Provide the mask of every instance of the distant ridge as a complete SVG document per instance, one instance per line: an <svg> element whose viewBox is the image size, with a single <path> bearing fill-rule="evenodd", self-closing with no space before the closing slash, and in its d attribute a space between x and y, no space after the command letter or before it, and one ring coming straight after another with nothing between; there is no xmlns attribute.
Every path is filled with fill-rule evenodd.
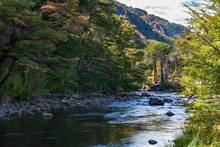
<svg viewBox="0 0 220 147"><path fill-rule="evenodd" d="M123 15L127 17L129 19L130 23L136 26L138 32L142 34L146 39L153 39L159 41L165 42L167 43L171 43L172 38L176 38L182 35L186 30L187 29L183 26L179 24L171 23L167 20L154 15L149 14L144 10L136 8L129 7L123 4L116 1L115 0L116 8L116 14L119 15Z"/></svg>

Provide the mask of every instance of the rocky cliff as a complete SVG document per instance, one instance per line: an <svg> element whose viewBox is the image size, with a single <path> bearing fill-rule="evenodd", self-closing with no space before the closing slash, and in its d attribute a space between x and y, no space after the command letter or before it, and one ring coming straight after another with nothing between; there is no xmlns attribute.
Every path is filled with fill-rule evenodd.
<svg viewBox="0 0 220 147"><path fill-rule="evenodd" d="M152 39L164 42L170 43L172 38L175 38L181 36L186 30L187 29L183 26L178 24L172 23L169 22L169 21L154 15L148 14L146 11L136 8L129 7L125 5L118 2L114 2L116 3L116 14L119 15L123 15L127 17L131 23L132 24L136 26L138 32L139 32L144 35L146 39Z"/></svg>

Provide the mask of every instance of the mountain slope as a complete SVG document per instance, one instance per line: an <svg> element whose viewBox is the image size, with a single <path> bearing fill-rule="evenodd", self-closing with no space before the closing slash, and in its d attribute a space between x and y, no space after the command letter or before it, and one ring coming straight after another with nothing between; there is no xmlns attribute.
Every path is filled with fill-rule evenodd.
<svg viewBox="0 0 220 147"><path fill-rule="evenodd" d="M181 36L186 30L187 29L183 26L178 24L172 23L164 19L157 16L148 14L146 11L136 8L129 7L125 5L118 2L115 2L116 6L116 14L119 15L123 15L127 17L131 23L131 24L135 25L138 31L145 36L146 39L152 39L164 42L169 43L171 42L169 38L175 38Z"/></svg>

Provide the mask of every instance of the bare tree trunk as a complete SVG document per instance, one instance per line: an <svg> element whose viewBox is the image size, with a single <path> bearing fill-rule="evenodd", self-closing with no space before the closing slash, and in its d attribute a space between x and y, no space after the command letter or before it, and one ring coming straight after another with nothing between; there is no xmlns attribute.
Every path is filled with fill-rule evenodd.
<svg viewBox="0 0 220 147"><path fill-rule="evenodd" d="M161 82L160 80L161 83L164 82L164 66L163 59L161 59L160 62L160 66L161 70L160 68L161 74Z"/></svg>
<svg viewBox="0 0 220 147"><path fill-rule="evenodd" d="M168 81L169 75L169 70L168 57L166 57L166 59L164 67L164 80L167 81Z"/></svg>
<svg viewBox="0 0 220 147"><path fill-rule="evenodd" d="M154 84L158 83L157 82L157 64L156 59L153 60L153 64L154 78Z"/></svg>

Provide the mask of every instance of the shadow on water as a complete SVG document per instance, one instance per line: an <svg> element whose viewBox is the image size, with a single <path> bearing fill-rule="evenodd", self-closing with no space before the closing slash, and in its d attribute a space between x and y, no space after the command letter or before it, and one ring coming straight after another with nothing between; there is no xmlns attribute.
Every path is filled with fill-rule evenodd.
<svg viewBox="0 0 220 147"><path fill-rule="evenodd" d="M170 144L170 143L177 133L181 133L181 128L186 117L185 108L181 106L176 106L176 100L179 100L179 96L174 94L160 93L162 94L155 93L151 93L151 97L166 98L171 98L175 101L169 104L165 104L165 106L148 106L148 98L143 98L111 103L101 106L100 109L88 112L84 110L77 109L66 112L58 112L53 119L45 119L40 116L28 116L23 118L0 122L0 147L88 147L103 147L107 146L114 147L128 146L135 147L146 147L151 146L147 143L149 139L154 139L158 141L157 146L163 147ZM164 115L168 110L172 110L176 115L172 117L168 117Z"/></svg>

